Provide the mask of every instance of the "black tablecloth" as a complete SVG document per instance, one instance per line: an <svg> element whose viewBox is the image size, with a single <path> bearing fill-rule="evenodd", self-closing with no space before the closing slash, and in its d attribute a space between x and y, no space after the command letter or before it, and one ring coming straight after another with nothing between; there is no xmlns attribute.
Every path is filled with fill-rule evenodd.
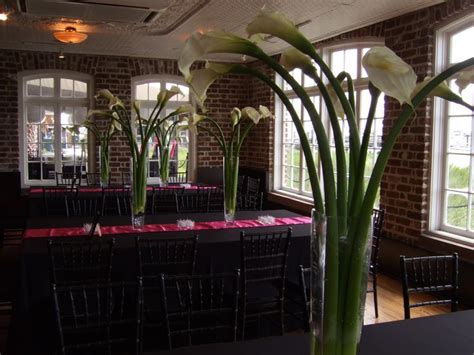
<svg viewBox="0 0 474 355"><path fill-rule="evenodd" d="M472 355L474 351L474 310L435 316L364 326L362 334L359 355ZM310 338L308 333L298 335L289 335L278 337L271 337L234 343L214 344L154 353L145 353L145 355L235 355L261 355L265 354L278 355L309 355Z"/></svg>
<svg viewBox="0 0 474 355"><path fill-rule="evenodd" d="M20 288L10 328L8 346L10 354L45 354L49 352L56 336L52 308L50 302L49 275L49 260L47 248L47 238L30 238L24 240L21 261ZM143 235L159 238L169 238L199 234L197 265L197 273L206 273L212 268L213 272L229 272L240 266L240 229L227 229L223 230L211 230L147 233ZM114 253L113 278L119 280L133 280L136 276L135 234L115 235L116 240L116 249ZM293 225L293 229L288 262L288 277L297 280L297 265L302 264L309 265L309 243L310 225ZM91 219L79 218L37 217L28 219L27 228L35 228L81 226ZM223 219L222 213L203 213L201 214L163 215L147 216L146 223L175 223L178 218L187 218L197 221L214 221ZM294 217L299 215L283 210L276 211L243 211L237 213L237 219L255 219L260 215L271 215L275 217ZM129 217L105 217L100 221L101 225L123 225L131 223ZM268 232L286 230L284 226L243 229L247 232Z"/></svg>

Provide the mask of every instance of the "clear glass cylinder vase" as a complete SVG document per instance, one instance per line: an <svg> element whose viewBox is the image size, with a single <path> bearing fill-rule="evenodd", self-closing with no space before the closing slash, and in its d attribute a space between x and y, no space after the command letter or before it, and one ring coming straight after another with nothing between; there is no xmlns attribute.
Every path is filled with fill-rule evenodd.
<svg viewBox="0 0 474 355"><path fill-rule="evenodd" d="M338 270L343 266L340 255L335 263L329 258L328 240L329 236L328 227L331 222L338 223L336 218L333 222L327 217L318 213L313 209L312 214L311 237L311 258L310 267L311 271L310 284L310 324L311 340L310 355L353 355L357 354L364 317L365 304L372 243L372 220L368 231L367 238L361 246L354 245L352 254L348 252L348 260L354 259L357 267L349 268L348 279L352 278L357 281L357 287L353 289L349 287L342 293L336 295L332 294L329 287L333 285L332 281L336 278L340 287L343 282L338 272L334 274L330 268L337 264ZM342 249L350 246L346 237L339 237L339 253L344 253ZM339 300L332 305L328 304L327 299ZM349 260L346 266L352 264Z"/></svg>
<svg viewBox="0 0 474 355"><path fill-rule="evenodd" d="M108 187L109 186L110 176L110 150L108 147L104 150L101 145L99 148L100 164L100 186L104 188Z"/></svg>
<svg viewBox="0 0 474 355"><path fill-rule="evenodd" d="M169 147L166 147L162 149L164 150L159 152L159 156L160 164L159 168L160 172L160 186L163 187L167 187L169 183L170 167L169 161L170 157L170 154Z"/></svg>
<svg viewBox="0 0 474 355"><path fill-rule="evenodd" d="M235 220L235 216L237 204L237 191L239 168L239 157L223 157L223 173L224 195L224 218L226 222L230 223Z"/></svg>
<svg viewBox="0 0 474 355"><path fill-rule="evenodd" d="M132 221L132 225L135 229L139 229L143 228L145 221L147 197L147 181L148 163L147 159L140 159L132 160L131 165L131 203Z"/></svg>

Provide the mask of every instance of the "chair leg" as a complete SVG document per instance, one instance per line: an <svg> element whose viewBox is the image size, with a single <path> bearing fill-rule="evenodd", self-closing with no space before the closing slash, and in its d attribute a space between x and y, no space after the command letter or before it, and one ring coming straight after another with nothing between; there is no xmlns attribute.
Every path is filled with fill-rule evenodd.
<svg viewBox="0 0 474 355"><path fill-rule="evenodd" d="M375 272L373 275L373 297L374 301L375 317L378 318L378 305L377 288L377 276Z"/></svg>

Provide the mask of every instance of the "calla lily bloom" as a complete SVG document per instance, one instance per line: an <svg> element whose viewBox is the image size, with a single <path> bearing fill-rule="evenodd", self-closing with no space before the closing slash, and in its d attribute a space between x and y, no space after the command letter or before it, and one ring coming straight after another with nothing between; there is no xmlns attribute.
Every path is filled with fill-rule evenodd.
<svg viewBox="0 0 474 355"><path fill-rule="evenodd" d="M385 47L373 47L365 54L362 60L363 67L364 67L372 84L387 95L396 99L402 104L407 103L411 105L411 95L416 85L416 74L410 65L405 62L391 50Z"/></svg>
<svg viewBox="0 0 474 355"><path fill-rule="evenodd" d="M109 109L111 110L116 106L120 106L121 108L125 108L124 104L123 103L119 98L115 96L107 89L104 89L99 91L97 95L95 95L95 98L103 97L109 101L108 104Z"/></svg>
<svg viewBox="0 0 474 355"><path fill-rule="evenodd" d="M283 40L295 47L299 49L305 47L309 44L308 40L304 37L292 21L291 21L285 16L279 12L262 9L259 13L248 25L246 29L249 36L253 36L257 34L266 34L274 36Z"/></svg>
<svg viewBox="0 0 474 355"><path fill-rule="evenodd" d="M206 54L217 53L235 53L253 56L258 48L250 41L244 38L222 31L212 31L201 34L202 33L195 33L187 40L179 60L178 61L178 67L188 83L192 77L190 70L191 65L197 60L201 58Z"/></svg>
<svg viewBox="0 0 474 355"><path fill-rule="evenodd" d="M440 97L452 102L457 103L470 109L470 110L474 110L474 107L465 102L462 98L451 90L445 80L442 84L438 85L435 89L431 91L431 95ZM424 87L433 79L428 76L423 81L417 84L411 96L412 98Z"/></svg>
<svg viewBox="0 0 474 355"><path fill-rule="evenodd" d="M198 104L203 112L207 112L204 106L204 102L207 97L207 91L209 87L215 80L222 75L211 69L207 68L192 71L192 78L188 83L193 94Z"/></svg>
<svg viewBox="0 0 474 355"><path fill-rule="evenodd" d="M163 106L174 96L179 94L184 95L181 91L178 86L173 86L169 89L161 90L157 96L157 101L159 106Z"/></svg>
<svg viewBox="0 0 474 355"><path fill-rule="evenodd" d="M232 125L233 127L238 124L239 121L241 117L241 110L236 107L235 106L231 112L231 119Z"/></svg>
<svg viewBox="0 0 474 355"><path fill-rule="evenodd" d="M345 116L345 112L343 107L332 85L330 84L329 83L326 87L327 90L332 103L337 116L337 117L342 118L346 117Z"/></svg>
<svg viewBox="0 0 474 355"><path fill-rule="evenodd" d="M188 118L188 125L189 131L194 132L192 133L197 134L197 124L201 121L207 117L205 116L194 113Z"/></svg>
<svg viewBox="0 0 474 355"><path fill-rule="evenodd" d="M302 69L303 72L307 74L312 74L315 69L311 61L310 57L293 47L291 47L283 52L280 58L280 64L284 66L289 72L296 68Z"/></svg>
<svg viewBox="0 0 474 355"><path fill-rule="evenodd" d="M266 106L260 105L259 106L259 110L263 118L272 118L273 116L271 112Z"/></svg>
<svg viewBox="0 0 474 355"><path fill-rule="evenodd" d="M242 118L247 118L253 121L254 124L258 124L258 123L262 117L261 113L259 111L252 107L246 107L242 109Z"/></svg>
<svg viewBox="0 0 474 355"><path fill-rule="evenodd" d="M469 85L474 83L474 68L473 68L469 70L462 71L458 77L455 81L455 84L459 87L459 91L461 94L463 90Z"/></svg>

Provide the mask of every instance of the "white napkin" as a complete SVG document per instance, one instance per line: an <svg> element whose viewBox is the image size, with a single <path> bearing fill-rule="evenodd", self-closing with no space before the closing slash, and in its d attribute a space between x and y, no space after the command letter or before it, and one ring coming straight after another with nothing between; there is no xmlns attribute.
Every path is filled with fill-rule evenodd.
<svg viewBox="0 0 474 355"><path fill-rule="evenodd" d="M270 215L263 215L258 217L258 221L265 225L274 224L275 222L275 217L274 217Z"/></svg>
<svg viewBox="0 0 474 355"><path fill-rule="evenodd" d="M84 232L87 234L89 234L92 227L92 223L84 223L83 226ZM94 235L98 235L100 237L102 236L101 229L100 230L100 225L101 224L97 223L94 233Z"/></svg>
<svg viewBox="0 0 474 355"><path fill-rule="evenodd" d="M190 229L194 227L195 223L193 220L187 219L179 219L181 220L177 220L177 224L180 229Z"/></svg>

